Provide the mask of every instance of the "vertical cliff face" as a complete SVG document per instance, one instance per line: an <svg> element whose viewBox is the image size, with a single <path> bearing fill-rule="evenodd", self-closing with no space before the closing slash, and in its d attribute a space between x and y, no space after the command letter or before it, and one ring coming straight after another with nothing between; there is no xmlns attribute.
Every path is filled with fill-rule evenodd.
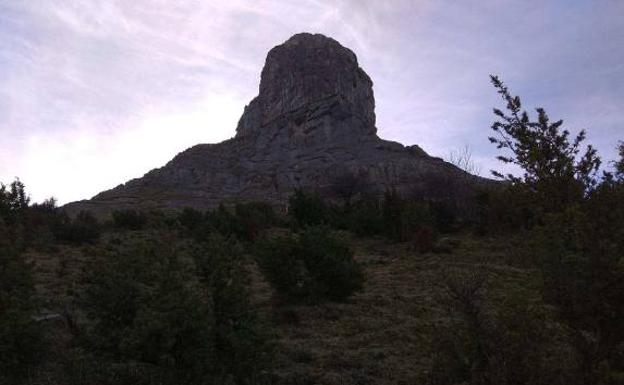
<svg viewBox="0 0 624 385"><path fill-rule="evenodd" d="M432 158L417 146L405 147L401 144L380 139L376 136L373 82L360 66L354 53L327 36L302 33L269 51L261 76L258 96L246 106L238 124L235 137L222 143L197 145L181 153L163 167L151 171L144 176L99 194L89 201L76 202L65 206L71 212L86 209L105 214L117 208L176 209L186 207L204 209L213 207L223 201L242 200L260 200L283 204L296 187L326 192L331 189L332 178L342 173L353 173L365 177L371 191L383 192L391 188L400 192L427 191L430 195L442 194L454 179L467 180L464 172L438 158Z"/></svg>
<svg viewBox="0 0 624 385"><path fill-rule="evenodd" d="M308 118L320 115L328 115L328 119L318 123L335 136L351 136L374 135L376 131L375 125L374 98L371 79L359 66L355 54L332 39L321 35L299 34L269 51L262 73L258 96L246 107L237 127L237 137L261 135L270 135L268 126L279 120L291 120L299 126Z"/></svg>

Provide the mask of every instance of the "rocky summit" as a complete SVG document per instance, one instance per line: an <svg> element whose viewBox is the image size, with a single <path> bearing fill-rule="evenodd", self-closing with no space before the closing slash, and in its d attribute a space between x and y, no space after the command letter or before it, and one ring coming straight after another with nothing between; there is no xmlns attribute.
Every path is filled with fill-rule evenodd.
<svg viewBox="0 0 624 385"><path fill-rule="evenodd" d="M70 203L66 207L67 211L90 210L102 215L113 210L130 208L149 209L212 208L222 202L260 200L283 205L296 188L314 190L330 198L335 190L332 186L345 175L355 176L366 184L368 192L377 193L392 190L402 193L422 192L433 196L444 193L448 180L464 179L479 180L443 160L428 155L418 146L406 146L377 137L373 82L359 65L355 54L333 39L319 34L301 33L269 51L262 72L258 95L246 106L238 124L235 137L217 144L199 144L180 153L162 168L154 169L143 176L97 195L90 200Z"/></svg>

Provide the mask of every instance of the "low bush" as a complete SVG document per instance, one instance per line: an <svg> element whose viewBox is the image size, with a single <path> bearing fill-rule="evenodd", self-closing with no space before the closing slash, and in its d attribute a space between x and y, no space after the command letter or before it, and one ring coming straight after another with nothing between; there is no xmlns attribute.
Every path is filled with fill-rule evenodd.
<svg viewBox="0 0 624 385"><path fill-rule="evenodd" d="M8 186L0 182L0 218L3 218L7 226L13 225L20 221L24 216L24 214L29 208L30 199L25 190L24 184L17 179Z"/></svg>
<svg viewBox="0 0 624 385"><path fill-rule="evenodd" d="M362 288L364 278L362 269L353 258L353 253L348 244L331 233L328 229L321 227L309 227L299 235L299 245L301 256L310 275L310 285L312 295L317 298L325 298L338 301L344 300L357 291Z"/></svg>
<svg viewBox="0 0 624 385"><path fill-rule="evenodd" d="M411 245L414 249L420 253L424 253L428 252L433 251L436 245L436 241L437 237L436 232L432 228L428 227L420 227L415 230L410 241Z"/></svg>
<svg viewBox="0 0 624 385"><path fill-rule="evenodd" d="M100 226L96 218L91 213L84 211L80 211L75 218L71 219L64 213L58 213L55 221L52 227L52 231L57 241L70 244L94 243L98 241L101 231Z"/></svg>
<svg viewBox="0 0 624 385"><path fill-rule="evenodd" d="M382 221L385 234L388 238L396 241L403 242L411 240L415 232L423 228L434 228L436 220L428 202L424 201L420 201L406 200L399 195L393 192L386 193L382 202Z"/></svg>
<svg viewBox="0 0 624 385"><path fill-rule="evenodd" d="M358 199L349 198L348 203L342 206L326 202L317 194L296 190L289 200L289 213L295 230L309 226L327 225L337 230L348 230L360 236L373 236L380 235L397 242L413 241L414 234L425 228L431 229L435 235L439 232L445 233L455 231L457 226L457 210L453 202L449 200L433 201L415 197L409 199L393 191L387 191L382 200L373 196L359 195Z"/></svg>
<svg viewBox="0 0 624 385"><path fill-rule="evenodd" d="M447 294L442 300L448 311L448 315L434 326L435 333L432 348L432 363L428 382L433 385L470 384L497 385L544 385L556 383L565 384L579 384L584 382L577 381L578 374L575 370L575 357L561 340L565 333L551 322L544 306L530 300L527 293L508 288L503 302L494 303L487 294L487 277L483 272L454 270L448 273L442 280Z"/></svg>
<svg viewBox="0 0 624 385"><path fill-rule="evenodd" d="M541 268L544 279L544 297L547 302L558 307L562 320L576 332L576 347L581 356L582 372L587 383L612 383L613 378L624 375L624 361L621 350L624 345L624 331L622 327L624 320L624 209L620 206L624 195L623 189L620 196L610 202L589 202L585 209L571 207L563 213L549 215L538 232L536 253L541 257ZM597 196L592 199L603 199Z"/></svg>
<svg viewBox="0 0 624 385"><path fill-rule="evenodd" d="M49 251L54 250L54 246L58 239L55 234L55 230L63 215L56 206L56 202L54 198L50 198L42 203L29 206L23 213L22 217L26 243L36 249L42 251Z"/></svg>
<svg viewBox="0 0 624 385"><path fill-rule="evenodd" d="M305 298L309 295L309 282L310 277L304 262L300 258L298 238L290 232L267 235L256 243L255 247L258 263L265 277L269 281L276 292L284 299L294 301Z"/></svg>
<svg viewBox="0 0 624 385"><path fill-rule="evenodd" d="M331 222L328 207L319 194L306 192L298 188L289 199L289 208L288 213L293 222L296 227L300 227L322 225L326 225Z"/></svg>
<svg viewBox="0 0 624 385"><path fill-rule="evenodd" d="M216 231L216 230L212 223L208 219L208 214L192 208L186 208L178 215L177 219L182 227L183 234L196 240L197 241L201 241L207 238L212 233Z"/></svg>
<svg viewBox="0 0 624 385"><path fill-rule="evenodd" d="M184 208L177 218L180 224L191 233L197 230L204 222L204 215L201 211L191 208Z"/></svg>
<svg viewBox="0 0 624 385"><path fill-rule="evenodd" d="M459 210L455 202L448 200L441 200L439 201L433 201L428 203L431 214L433 225L439 232L446 233L456 232L458 225L458 214Z"/></svg>
<svg viewBox="0 0 624 385"><path fill-rule="evenodd" d="M112 240L98 266L88 275L86 292L81 301L87 313L85 348L97 352L118 367L138 364L146 367L165 383L246 383L257 376L268 360L267 350L256 316L249 302L244 270L240 258L235 255L236 246L222 239L213 238L203 245L175 241L169 234L160 233L128 239Z"/></svg>
<svg viewBox="0 0 624 385"><path fill-rule="evenodd" d="M44 348L42 328L32 319L35 311L34 290L30 265L26 264L21 257L19 248L6 236L8 232L4 221L0 217L0 383L17 383L26 376L30 368L37 363Z"/></svg>
<svg viewBox="0 0 624 385"><path fill-rule="evenodd" d="M223 235L233 235L237 236L243 233L242 225L232 209L220 204L217 209L205 212L205 218L208 225Z"/></svg>
<svg viewBox="0 0 624 385"><path fill-rule="evenodd" d="M254 310L250 300L250 278L245 266L242 246L232 239L218 234L211 234L205 243L195 248L193 254L201 282L210 290L212 302L213 326L213 334L219 360L220 376L233 378L237 384L256 379L260 372L271 364L272 347L269 343L270 329Z"/></svg>
<svg viewBox="0 0 624 385"><path fill-rule="evenodd" d="M525 186L519 185L506 185L498 188L482 192L476 196L477 208L476 232L481 235L495 235L505 233L524 231L530 231L540 224L543 216L543 212L541 208L535 204L535 197Z"/></svg>
<svg viewBox="0 0 624 385"><path fill-rule="evenodd" d="M139 230L144 229L148 221L147 215L144 212L133 209L129 209L127 210L117 210L112 213L113 224L114 228L121 230Z"/></svg>
<svg viewBox="0 0 624 385"><path fill-rule="evenodd" d="M273 208L270 204L262 202L248 202L246 203L238 203L232 208L228 208L223 205L218 206L215 210L203 212L194 209L188 208L179 213L178 220L183 227L185 235L190 236L199 241L207 240L211 234L217 232L225 236L234 236L242 241L252 242L261 231L277 224L280 222Z"/></svg>
<svg viewBox="0 0 624 385"><path fill-rule="evenodd" d="M161 210L150 210L145 213L145 223L144 228L154 230L166 230L171 228L176 224L175 216L169 214Z"/></svg>
<svg viewBox="0 0 624 385"><path fill-rule="evenodd" d="M277 224L278 222L278 218L270 204L263 202L250 202L246 203L236 203L234 212L239 224L240 228L238 236L242 239L248 241L252 241L258 236L259 232Z"/></svg>
<svg viewBox="0 0 624 385"><path fill-rule="evenodd" d="M371 236L383 234L384 230L384 226L382 212L382 205L378 198L368 198L366 199L358 200L352 203L347 214L348 220L348 224L347 228L360 236Z"/></svg>
<svg viewBox="0 0 624 385"><path fill-rule="evenodd" d="M364 278L361 268L353 258L353 254L347 243L339 239L325 227L308 227L297 236L290 233L268 236L257 244L256 251L261 269L280 297L287 302L316 302L325 300L338 301L344 300L362 287Z"/></svg>

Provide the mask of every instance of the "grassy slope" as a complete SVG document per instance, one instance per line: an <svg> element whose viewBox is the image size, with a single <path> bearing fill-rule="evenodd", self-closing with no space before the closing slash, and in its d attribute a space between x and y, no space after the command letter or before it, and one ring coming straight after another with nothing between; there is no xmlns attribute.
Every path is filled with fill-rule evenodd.
<svg viewBox="0 0 624 385"><path fill-rule="evenodd" d="M509 290L521 290L529 297L538 298L538 274L523 262L527 257L521 251L526 249L520 240L514 242L463 235L457 235L450 238L455 245L450 253L438 254L433 253L419 254L413 251L405 244L389 244L382 240L372 239L353 239L352 243L356 253L356 259L364 265L367 278L364 290L345 303L281 307L275 306L270 288L252 263L250 267L255 302L274 326L277 349L275 376L284 383L313 384L375 384L424 383L431 363L433 338L436 326L449 315L445 301L446 293L442 282L449 269L464 271L479 271L487 274L488 296L501 301ZM37 288L46 310L60 314L75 292L79 291L82 273L93 262L91 247L74 248L62 247L55 253L32 253L28 256L35 264ZM68 325L60 319L46 321L53 348L47 364L35 377L31 383L49 383L48 378L62 378L60 363L71 353Z"/></svg>
<svg viewBox="0 0 624 385"><path fill-rule="evenodd" d="M354 242L356 257L365 267L367 282L363 291L353 297L349 303L294 307L289 310L288 322L276 322L280 339L279 374L291 380L309 378L311 383L330 384L374 384L425 383L431 362L432 340L437 325L450 314L445 304L446 292L442 282L449 269L472 271L476 269L487 274L489 295L503 297L510 288L526 290L527 295L537 297L536 272L502 263L509 254L508 247L500 241L459 236L454 238L460 243L452 253L420 255L410 250L407 245L389 245L382 241L372 240L358 240Z"/></svg>

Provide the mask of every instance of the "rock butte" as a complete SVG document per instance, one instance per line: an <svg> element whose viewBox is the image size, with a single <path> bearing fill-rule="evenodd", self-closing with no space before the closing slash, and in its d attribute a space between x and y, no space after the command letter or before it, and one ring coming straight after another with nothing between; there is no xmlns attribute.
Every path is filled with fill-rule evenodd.
<svg viewBox="0 0 624 385"><path fill-rule="evenodd" d="M217 144L199 144L180 153L164 166L110 190L105 191L88 200L70 203L64 207L72 214L83 209L104 215L113 210L133 208L170 210L191 207L198 209L213 208L222 202L260 200L283 205L296 188L314 190L324 195L331 195L331 184L341 175L352 174L366 179L371 191L379 193L392 189L400 193L425 192L434 198L446 186L431 181L466 178L467 174L453 165L428 155L417 145L405 147L398 143L380 139L376 134L373 83L358 63L356 55L333 39L319 34L301 33L269 51L262 72L258 95L246 106L238 124L235 137ZM467 175L474 182L486 180Z"/></svg>

